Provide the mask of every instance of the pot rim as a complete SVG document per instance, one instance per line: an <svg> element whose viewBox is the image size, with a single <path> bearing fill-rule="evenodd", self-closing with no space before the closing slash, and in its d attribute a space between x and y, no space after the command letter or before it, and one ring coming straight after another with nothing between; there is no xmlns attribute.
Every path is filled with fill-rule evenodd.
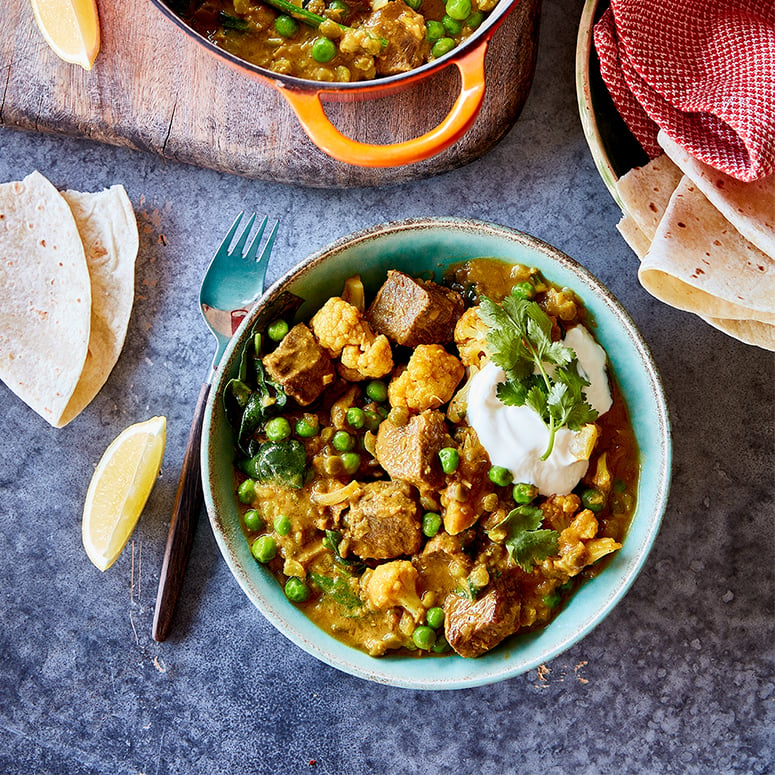
<svg viewBox="0 0 775 775"><path fill-rule="evenodd" d="M235 68L248 72L265 80L293 89L304 91L329 92L355 92L381 89L402 82L409 83L446 67L469 50L488 40L500 23L522 0L500 0L479 28L460 45L441 57L405 72L366 81L342 82L320 81L277 73L241 58L218 46L195 30L173 11L164 0L149 0L155 7L187 35L213 54Z"/></svg>

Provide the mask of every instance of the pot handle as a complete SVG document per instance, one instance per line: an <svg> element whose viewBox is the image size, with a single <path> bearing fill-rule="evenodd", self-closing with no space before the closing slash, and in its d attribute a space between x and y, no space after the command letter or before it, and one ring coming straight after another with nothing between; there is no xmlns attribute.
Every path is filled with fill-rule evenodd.
<svg viewBox="0 0 775 775"><path fill-rule="evenodd" d="M461 90L450 111L438 125L430 131L413 139L393 144L379 145L364 143L348 138L333 126L324 111L320 97L326 90L302 91L283 86L279 89L293 110L309 138L326 154L342 162L363 167L391 167L409 164L423 160L439 153L457 141L468 131L480 111L485 93L485 74L484 61L490 38L485 38L481 43L463 56L453 60L461 75Z"/></svg>

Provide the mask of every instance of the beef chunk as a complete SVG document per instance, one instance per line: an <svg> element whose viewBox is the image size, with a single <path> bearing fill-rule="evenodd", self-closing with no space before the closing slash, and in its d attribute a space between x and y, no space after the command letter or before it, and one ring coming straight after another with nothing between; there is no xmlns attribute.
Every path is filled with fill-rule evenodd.
<svg viewBox="0 0 775 775"><path fill-rule="evenodd" d="M370 32L376 37L388 41L387 47L375 58L376 71L378 75L388 75L405 72L423 64L429 47L426 37L425 19L401 0L391 0L370 15L360 28Z"/></svg>
<svg viewBox="0 0 775 775"><path fill-rule="evenodd" d="M466 657L477 657L493 648L505 638L514 633L518 626L521 607L519 589L515 573L507 571L491 583L486 592L475 601L453 594L448 595L444 602L445 622L445 635L452 648L460 655Z"/></svg>
<svg viewBox="0 0 775 775"><path fill-rule="evenodd" d="M364 559L389 559L418 552L421 542L420 509L411 489L407 484L400 482L377 482L366 483L358 500L354 502L344 520L346 527L344 538L347 543L347 550Z"/></svg>
<svg viewBox="0 0 775 775"><path fill-rule="evenodd" d="M399 344L414 347L421 344L445 344L452 342L456 323L464 309L463 299L457 292L430 281L418 280L392 269L367 312L367 318L373 329Z"/></svg>
<svg viewBox="0 0 775 775"><path fill-rule="evenodd" d="M286 393L300 405L305 406L311 404L334 379L335 373L330 357L318 343L309 328L304 323L299 323L290 330L275 350L263 358L263 364L270 378L280 384Z"/></svg>
<svg viewBox="0 0 775 775"><path fill-rule="evenodd" d="M417 415L413 415L405 425L396 425L389 418L381 423L378 431L375 449L377 461L392 478L406 481L423 491L440 489L444 482L444 477L438 458L438 452L449 440L444 416L438 410L427 410Z"/></svg>

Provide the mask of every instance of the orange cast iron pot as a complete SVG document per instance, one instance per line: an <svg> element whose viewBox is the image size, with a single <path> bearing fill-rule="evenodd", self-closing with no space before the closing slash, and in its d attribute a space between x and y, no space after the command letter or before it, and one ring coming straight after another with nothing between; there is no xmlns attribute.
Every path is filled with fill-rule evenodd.
<svg viewBox="0 0 775 775"><path fill-rule="evenodd" d="M502 0L490 13L480 28L459 46L444 56L405 73L362 82L348 83L322 82L279 74L248 62L219 47L190 27L161 0L150 0L156 7L187 34L212 53L240 71L259 78L273 87L286 99L308 136L316 146L329 156L342 162L363 167L397 167L421 161L439 153L459 140L473 124L482 106L486 89L485 58L490 41L500 25L519 3L528 0ZM453 64L460 73L460 92L451 109L438 125L418 137L398 143L380 145L360 142L343 135L329 120L323 108L321 96L340 101L354 101L386 96L401 90Z"/></svg>

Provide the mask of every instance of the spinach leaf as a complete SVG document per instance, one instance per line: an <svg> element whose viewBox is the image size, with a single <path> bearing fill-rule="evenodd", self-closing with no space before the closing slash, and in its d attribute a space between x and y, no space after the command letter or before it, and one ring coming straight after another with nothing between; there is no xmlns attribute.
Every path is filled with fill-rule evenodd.
<svg viewBox="0 0 775 775"><path fill-rule="evenodd" d="M271 417L279 413L287 404L287 396L281 386L269 379L266 375L260 355L261 337L260 333L254 333L248 340L241 354L238 377L229 381L224 391L224 406L228 420L236 435L238 448L243 455L251 458L255 453L251 439L256 430Z"/></svg>
<svg viewBox="0 0 775 775"><path fill-rule="evenodd" d="M306 455L304 447L300 442L294 439L287 439L279 442L271 441L261 443L255 455L239 464L245 474L264 483L272 483L297 489L303 488L306 469Z"/></svg>
<svg viewBox="0 0 775 775"><path fill-rule="evenodd" d="M341 577L337 576L332 578L321 574L311 573L310 578L322 591L338 603L349 609L362 607L361 601L355 594L347 581Z"/></svg>

